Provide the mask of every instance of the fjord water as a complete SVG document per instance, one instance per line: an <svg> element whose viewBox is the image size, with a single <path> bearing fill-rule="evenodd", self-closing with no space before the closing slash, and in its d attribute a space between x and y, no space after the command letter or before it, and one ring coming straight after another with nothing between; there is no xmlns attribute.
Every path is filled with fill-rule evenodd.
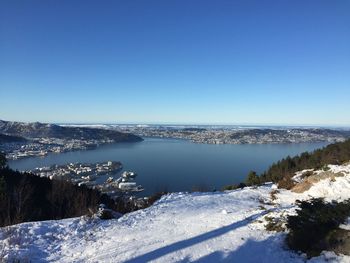
<svg viewBox="0 0 350 263"><path fill-rule="evenodd" d="M253 170L259 173L264 171L274 162L288 155L292 156L305 151L311 151L324 146L328 143L270 144L215 145L211 144L199 144L184 140L152 138L145 138L144 142L111 144L101 146L93 150L69 152L58 154L53 153L43 157L36 157L17 160L8 162L11 168L19 170L28 170L37 167L49 166L55 164L63 165L72 162L90 163L103 162L108 160L121 161L125 170L130 170L138 173L137 182L145 188L143 195L149 195L157 191L188 191L198 188L210 190L220 189L225 185L242 182L249 171Z"/></svg>

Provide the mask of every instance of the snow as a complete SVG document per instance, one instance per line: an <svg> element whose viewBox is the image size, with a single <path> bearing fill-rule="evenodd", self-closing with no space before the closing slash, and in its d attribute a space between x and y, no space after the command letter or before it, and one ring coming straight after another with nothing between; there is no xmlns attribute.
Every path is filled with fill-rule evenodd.
<svg viewBox="0 0 350 263"><path fill-rule="evenodd" d="M293 178L292 179L296 182L298 183L302 181L303 177L303 175L307 172L311 172L315 169L307 169L300 171L296 172Z"/></svg>
<svg viewBox="0 0 350 263"><path fill-rule="evenodd" d="M346 174L350 173L350 164L346 165L341 165L343 166L337 165L328 165L328 166L332 172L337 173L342 173Z"/></svg>
<svg viewBox="0 0 350 263"><path fill-rule="evenodd" d="M258 187L249 187L238 190L222 192L198 193L173 193L163 197L151 207L146 209L127 214L118 219L106 220L84 217L61 220L25 223L0 229L0 256L6 261L18 259L22 261L43 262L197 262L304 262L308 260L304 256L288 250L284 242L286 232L270 232L265 230L266 221L265 216L280 218L295 211L295 201L309 199L313 197L323 197L327 200L335 200L340 201L350 198L350 164L341 166L330 166L331 170L335 172L343 171L345 177L335 177L335 180L325 179L320 181L304 193L294 193L290 191L278 189L276 199L272 200L270 192L276 189L276 185L268 184ZM331 252L323 252L321 256L309 260L309 262L350 262L350 256L336 255ZM348 229L350 221L341 226Z"/></svg>

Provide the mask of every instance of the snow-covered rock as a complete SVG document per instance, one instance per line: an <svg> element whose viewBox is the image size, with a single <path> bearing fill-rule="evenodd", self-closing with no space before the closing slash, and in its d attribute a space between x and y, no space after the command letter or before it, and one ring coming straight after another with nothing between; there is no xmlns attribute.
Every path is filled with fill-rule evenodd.
<svg viewBox="0 0 350 263"><path fill-rule="evenodd" d="M164 196L150 208L127 214L118 219L104 220L85 217L51 221L25 223L0 229L0 256L5 260L19 260L24 261L29 259L33 262L150 262L303 262L307 261L304 255L297 254L287 248L284 241L286 232L270 232L265 229L266 221L265 216L276 218L285 216L295 211L295 199L304 200L313 197L323 197L327 200L335 200L340 201L350 198L350 165L329 167L332 171L343 172L344 176L319 181L308 190L302 193L296 193L286 190L276 189L275 185L269 184L258 187L248 187L238 190L222 192L200 193L174 193ZM350 256L336 255L331 252L324 252L321 256L308 260L312 262L350 262ZM349 222L341 226L345 228L349 227ZM272 199L271 191L275 192Z"/></svg>

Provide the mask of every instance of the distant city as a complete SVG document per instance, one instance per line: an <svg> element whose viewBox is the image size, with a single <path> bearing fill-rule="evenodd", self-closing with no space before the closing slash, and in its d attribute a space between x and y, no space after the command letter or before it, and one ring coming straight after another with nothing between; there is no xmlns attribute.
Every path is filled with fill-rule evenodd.
<svg viewBox="0 0 350 263"><path fill-rule="evenodd" d="M213 125L151 125L129 124L63 124L59 125L53 124L12 122L6 121L0 121L0 150L6 153L7 158L13 160L27 157L40 156L44 156L50 153L60 153L69 151L93 149L103 144L118 142L142 141L142 137L171 138L189 140L195 143L218 144L265 144L288 143L323 142L340 142L350 137L350 128L337 128L274 126L245 126Z"/></svg>
<svg viewBox="0 0 350 263"><path fill-rule="evenodd" d="M124 132L132 133L142 137L156 137L167 138L186 139L196 143L221 144L257 144L280 143L292 143L315 142L336 142L343 141L350 136L350 129L336 129L314 128L273 127L254 127L232 126L178 126L152 126L135 125L131 126L116 126L115 129Z"/></svg>

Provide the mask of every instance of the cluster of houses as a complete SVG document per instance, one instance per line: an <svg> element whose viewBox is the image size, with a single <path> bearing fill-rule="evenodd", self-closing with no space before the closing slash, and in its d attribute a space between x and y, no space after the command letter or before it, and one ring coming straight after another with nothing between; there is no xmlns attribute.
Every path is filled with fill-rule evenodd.
<svg viewBox="0 0 350 263"><path fill-rule="evenodd" d="M142 186L138 185L135 179L137 175L135 172L125 171L116 179L116 175L122 168L122 163L115 161L106 161L108 162L90 164L78 163L70 163L66 165L55 165L48 167L40 167L30 171L31 172L41 177L46 177L52 179L57 179L70 181L80 186L85 185L89 187L97 188L103 192L112 196L118 196L125 193L138 192L143 191ZM110 175L106 180L96 180L104 175Z"/></svg>
<svg viewBox="0 0 350 263"><path fill-rule="evenodd" d="M70 163L66 165L55 165L48 167L44 167L36 168L30 171L31 172L38 175L42 177L47 177L51 179L60 179L69 180L75 183L80 183L95 180L99 176L109 174L114 174L123 168L121 162L107 161L109 162L101 163L88 164L78 163Z"/></svg>

